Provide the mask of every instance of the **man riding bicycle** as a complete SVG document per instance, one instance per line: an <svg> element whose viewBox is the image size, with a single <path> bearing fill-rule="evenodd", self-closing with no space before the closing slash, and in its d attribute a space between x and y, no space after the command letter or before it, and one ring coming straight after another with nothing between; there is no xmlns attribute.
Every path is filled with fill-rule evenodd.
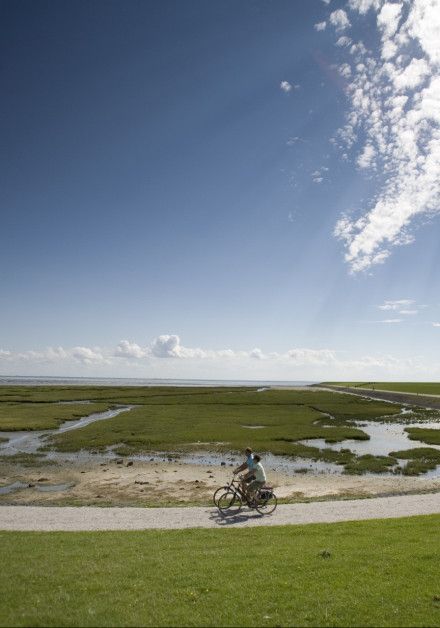
<svg viewBox="0 0 440 628"><path fill-rule="evenodd" d="M265 485L266 481L266 474L259 455L255 454L253 457L253 477L252 481L248 484L247 489L248 498L251 499L254 497L257 490L261 488Z"/></svg>
<svg viewBox="0 0 440 628"><path fill-rule="evenodd" d="M246 458L245 462L235 469L233 473L236 474L247 469L247 473L242 477L240 485L242 490L245 494L248 488L248 484L255 479L254 470L253 472L254 464L254 459L255 457L250 447L246 447L245 452Z"/></svg>

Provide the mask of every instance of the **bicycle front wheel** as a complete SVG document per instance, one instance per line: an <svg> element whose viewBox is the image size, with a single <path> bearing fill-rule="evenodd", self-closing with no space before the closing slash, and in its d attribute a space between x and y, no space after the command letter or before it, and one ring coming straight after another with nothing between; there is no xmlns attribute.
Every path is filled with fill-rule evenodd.
<svg viewBox="0 0 440 628"><path fill-rule="evenodd" d="M213 497L213 501L215 506L218 506L218 498L224 493L229 490L229 487L227 486L222 486L215 491Z"/></svg>
<svg viewBox="0 0 440 628"><path fill-rule="evenodd" d="M242 502L240 497L236 492L229 490L219 496L217 500L217 506L220 511L224 514L237 514L241 510L242 506Z"/></svg>
<svg viewBox="0 0 440 628"><path fill-rule="evenodd" d="M256 510L261 514L270 514L274 512L277 506L277 500L276 495L272 493L268 499L263 499L259 498L256 506Z"/></svg>

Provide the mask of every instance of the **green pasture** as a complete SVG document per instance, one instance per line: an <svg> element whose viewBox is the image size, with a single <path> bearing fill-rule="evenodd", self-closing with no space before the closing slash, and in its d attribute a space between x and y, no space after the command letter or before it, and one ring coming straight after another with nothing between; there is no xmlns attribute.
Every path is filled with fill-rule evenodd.
<svg viewBox="0 0 440 628"><path fill-rule="evenodd" d="M35 430L56 429L63 421L74 420L98 412L102 412L108 409L112 405L107 402L102 403L80 404L68 404L64 405L56 403L12 402L4 402L0 404L0 431Z"/></svg>
<svg viewBox="0 0 440 628"><path fill-rule="evenodd" d="M7 626L438 626L440 622L440 546L438 542L439 515L390 520L263 528L125 532L44 533L0 532L0 549L2 554L0 625Z"/></svg>
<svg viewBox="0 0 440 628"><path fill-rule="evenodd" d="M320 385L328 385L345 387L362 388L374 390L379 390L395 392L410 393L424 395L440 395L440 382L324 382Z"/></svg>

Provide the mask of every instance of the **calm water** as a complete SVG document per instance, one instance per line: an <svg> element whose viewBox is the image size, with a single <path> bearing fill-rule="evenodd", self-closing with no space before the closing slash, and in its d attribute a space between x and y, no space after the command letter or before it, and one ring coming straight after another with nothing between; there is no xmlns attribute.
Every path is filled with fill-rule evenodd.
<svg viewBox="0 0 440 628"><path fill-rule="evenodd" d="M303 386L310 385L318 382L310 381L282 381L238 380L210 380L188 379L152 379L130 378L92 378L58 377L38 377L10 376L0 375L0 386L20 385L25 386L43 386L70 385L74 386L78 385L85 386L173 386L214 387L223 386L227 387L234 386L249 386L253 387L272 386L282 386L286 387L295 386Z"/></svg>

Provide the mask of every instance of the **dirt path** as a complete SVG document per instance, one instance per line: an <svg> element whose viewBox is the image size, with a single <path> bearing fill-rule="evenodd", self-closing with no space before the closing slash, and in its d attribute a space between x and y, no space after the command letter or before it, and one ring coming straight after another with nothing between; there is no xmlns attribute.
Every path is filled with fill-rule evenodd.
<svg viewBox="0 0 440 628"><path fill-rule="evenodd" d="M431 409L440 409L440 396L419 395L414 393L405 393L377 390L338 386L319 385L319 384L313 386L317 388L321 388L338 392L348 393L368 398L388 401L398 403L404 405L411 405Z"/></svg>
<svg viewBox="0 0 440 628"><path fill-rule="evenodd" d="M357 500L306 503L289 505L282 505L271 515L262 516L245 507L239 514L228 516L220 516L216 508L195 507L179 508L129 508L67 507L6 506L0 507L0 530L33 531L77 531L110 530L174 529L193 528L234 528L239 527L338 522L345 521L400 517L427 514L440 514L440 492L431 494L398 496Z"/></svg>

